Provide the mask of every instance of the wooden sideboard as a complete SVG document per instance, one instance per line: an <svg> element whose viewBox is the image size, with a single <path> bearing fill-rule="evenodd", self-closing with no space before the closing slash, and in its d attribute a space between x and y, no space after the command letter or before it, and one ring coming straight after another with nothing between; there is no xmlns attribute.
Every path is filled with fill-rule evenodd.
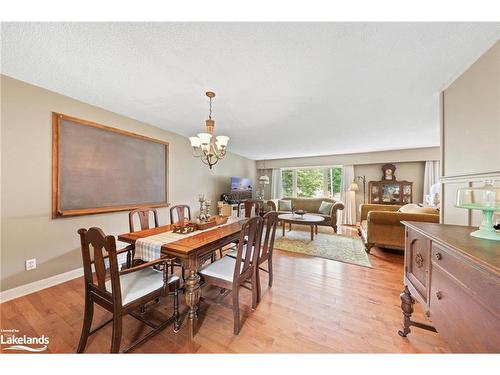
<svg viewBox="0 0 500 375"><path fill-rule="evenodd" d="M403 329L398 333L405 338L410 332L411 326L437 331L447 342L453 351L465 353L477 352L500 353L500 242L471 237L469 233L478 228L471 227L417 222L402 222L406 227L406 235L404 281L404 290L401 296L401 307L403 311ZM431 320L432 325L411 320L415 300L422 304L426 315Z"/></svg>

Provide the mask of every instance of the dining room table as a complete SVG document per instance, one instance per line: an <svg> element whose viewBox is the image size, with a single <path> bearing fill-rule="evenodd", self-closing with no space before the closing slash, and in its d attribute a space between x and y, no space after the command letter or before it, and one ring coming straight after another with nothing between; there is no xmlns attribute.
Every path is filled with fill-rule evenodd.
<svg viewBox="0 0 500 375"><path fill-rule="evenodd" d="M180 262L187 272L187 276L184 282L184 297L186 305L188 308L187 318L188 336L191 342L198 331L198 307L201 295L199 270L215 251L239 239L243 224L246 222L246 219L234 218L230 217L227 221L222 217L216 217L218 224L214 227L209 229L198 231L184 235L177 233L173 233L174 226L171 224L134 232L122 234L118 236L118 240L130 244L136 245L136 242L142 239L142 241L152 238L161 238L163 234L170 237L174 237L174 241L164 241L167 243L160 243L161 256L169 256L174 257Z"/></svg>

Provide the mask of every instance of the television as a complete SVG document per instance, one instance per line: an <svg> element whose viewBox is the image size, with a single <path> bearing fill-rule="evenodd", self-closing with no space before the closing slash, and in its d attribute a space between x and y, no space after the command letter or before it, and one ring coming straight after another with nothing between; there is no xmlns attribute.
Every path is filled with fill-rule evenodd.
<svg viewBox="0 0 500 375"><path fill-rule="evenodd" d="M251 180L247 178L237 177L231 177L231 193L238 192L251 192L252 190L252 182Z"/></svg>

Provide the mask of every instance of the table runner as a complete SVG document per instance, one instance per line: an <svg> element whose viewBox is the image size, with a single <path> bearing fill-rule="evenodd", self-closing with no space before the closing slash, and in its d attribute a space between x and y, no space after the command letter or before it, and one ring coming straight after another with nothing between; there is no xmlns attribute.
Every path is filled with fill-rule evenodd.
<svg viewBox="0 0 500 375"><path fill-rule="evenodd" d="M142 259L143 261L148 262L160 258L162 245L180 240L189 237L234 223L244 219L235 217L229 217L227 222L223 224L212 227L208 229L193 232L185 234L174 233L171 231L158 234L136 240L135 245L135 254L134 258Z"/></svg>

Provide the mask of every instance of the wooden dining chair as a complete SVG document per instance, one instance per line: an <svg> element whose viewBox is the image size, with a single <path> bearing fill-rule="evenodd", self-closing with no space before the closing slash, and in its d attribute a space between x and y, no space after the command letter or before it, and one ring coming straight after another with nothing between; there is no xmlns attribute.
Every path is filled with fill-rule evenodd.
<svg viewBox="0 0 500 375"><path fill-rule="evenodd" d="M241 217L241 209L243 206L244 210L244 217L248 218L252 217L252 213L254 213L254 217L259 215L260 206L260 202L255 200L248 199L238 205L238 217Z"/></svg>
<svg viewBox="0 0 500 375"><path fill-rule="evenodd" d="M187 220L191 220L191 213L189 205L181 204L180 205L176 205L171 207L170 210L170 223L173 224L178 222L182 222ZM174 221L174 216L177 216L177 220ZM187 216L186 214L187 211Z"/></svg>
<svg viewBox="0 0 500 375"><path fill-rule="evenodd" d="M244 218L248 218L252 217L252 213L254 213L253 217L254 216L259 216L260 202L255 200L248 199L238 205L238 209L237 216L241 218L242 206L244 209ZM229 254L236 254L237 247L238 241L233 243L229 244L228 248L231 250ZM222 258L223 254L223 250L220 250L220 257Z"/></svg>
<svg viewBox="0 0 500 375"><path fill-rule="evenodd" d="M129 228L131 233L135 232L134 221L134 217L138 215L140 226L140 230L145 230L151 228L150 223L150 217L152 213L154 221L154 227L156 228L160 226L159 223L157 210L153 208L144 207L142 208L135 209L129 212ZM168 264L170 267L172 274L175 266L181 268L182 279L185 280L185 270L181 263L176 258L170 257L168 259ZM131 263L127 257L127 264ZM172 210L170 214L172 218ZM133 258L133 252L132 255Z"/></svg>
<svg viewBox="0 0 500 375"><path fill-rule="evenodd" d="M262 224L263 219L260 217L255 217L248 220L242 227L237 247L237 255L236 259L226 256L203 268L199 273L205 284L210 284L221 288L227 292L232 292L232 306L234 321L234 326L233 331L235 335L239 334L240 328L239 293L240 286L246 288L252 291L252 308L255 309L258 303L257 276L255 269L257 262L257 258L260 251ZM247 244L244 243L247 238ZM253 243L254 246L248 245Z"/></svg>
<svg viewBox="0 0 500 375"><path fill-rule="evenodd" d="M134 223L134 216L138 216L140 224L140 230L145 230L151 227L149 223L150 217L150 213L154 214L153 215L154 221L154 227L159 227L159 223L157 210L153 208L138 208L129 212L129 226L130 232L135 232Z"/></svg>
<svg viewBox="0 0 500 375"><path fill-rule="evenodd" d="M113 323L111 348L110 353L118 353L120 349L123 317L128 314L141 321L153 329L141 338L140 338L122 352L128 352L141 343L159 332L173 321L175 331L179 331L179 308L178 293L180 281L178 276L168 276L168 268L165 263L167 259L159 259L120 271L118 263L117 255L131 250L132 245L120 250L116 250L115 236L106 236L100 228L93 227L89 229L79 229L84 273L85 295L84 321L78 346L77 353L83 353L89 337L109 323ZM170 293L174 295L174 312L170 318L159 324L154 324L135 312L139 308L150 302ZM95 328L91 330L94 308L94 304L99 305L113 314L112 318ZM156 271L151 267L157 264L164 264L163 272ZM109 270L110 278L106 281L106 257L109 261ZM94 264L95 276L91 269Z"/></svg>
<svg viewBox="0 0 500 375"><path fill-rule="evenodd" d="M261 295L260 275L259 271L263 271L269 274L268 282L268 286L272 288L273 282L273 253L275 236L278 219L278 214L275 210L267 213L263 217L263 241L261 245L261 250L258 258L257 281L258 300L260 303ZM267 269L260 266L267 262Z"/></svg>
<svg viewBox="0 0 500 375"><path fill-rule="evenodd" d="M273 265L272 261L276 229L278 220L278 213L275 211L270 211L263 216L262 242L261 241L260 252L258 259L257 281L258 301L260 301L261 297L260 275L258 271L263 271L269 274L268 285L272 288L273 280ZM233 250L226 255L235 259L237 256L237 251ZM267 262L267 269L260 266Z"/></svg>

